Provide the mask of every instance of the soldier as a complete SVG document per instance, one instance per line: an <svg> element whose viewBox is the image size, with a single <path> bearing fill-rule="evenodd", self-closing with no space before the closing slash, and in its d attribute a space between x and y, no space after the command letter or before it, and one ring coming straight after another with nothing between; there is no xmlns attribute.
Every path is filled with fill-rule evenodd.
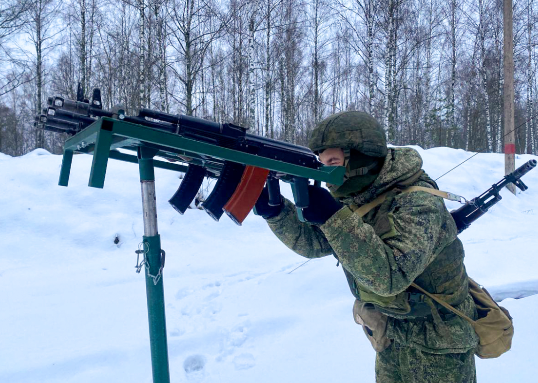
<svg viewBox="0 0 538 383"><path fill-rule="evenodd" d="M401 192L412 185L438 190L436 183L422 170L422 158L413 148L387 148L383 129L374 118L363 112L344 112L327 117L313 130L309 146L324 165L346 166L345 182L341 186L327 185L330 191L320 187L309 186L310 205L302 211L307 224L299 221L294 204L283 197L280 206L270 206L265 188L256 204L256 213L266 219L274 234L293 251L307 258L317 258L332 254L340 261L356 301L353 310L355 321L361 325L377 353L375 369L377 382L423 382L464 383L476 381L474 351L479 339L470 324L411 287L412 282L433 294L474 319L477 315L474 302L468 291L468 279L464 265L464 249L457 235L456 226L441 197L423 191Z"/></svg>

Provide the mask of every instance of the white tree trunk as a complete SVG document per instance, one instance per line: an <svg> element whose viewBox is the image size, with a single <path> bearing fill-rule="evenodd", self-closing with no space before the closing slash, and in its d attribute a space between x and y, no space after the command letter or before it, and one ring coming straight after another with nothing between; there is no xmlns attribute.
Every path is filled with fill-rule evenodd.
<svg viewBox="0 0 538 383"><path fill-rule="evenodd" d="M41 113L42 106L43 78L43 42L44 38L43 33L43 16L44 6L40 0L36 5L36 9L34 15L35 38L34 43L36 51L36 84L37 90L35 106L37 116ZM41 129L36 129L36 147L40 148L44 148L45 144L44 135L44 131Z"/></svg>
<svg viewBox="0 0 538 383"><path fill-rule="evenodd" d="M320 106L321 102L320 101L319 76L320 69L319 56L319 39L320 25L319 14L320 0L315 0L313 4L314 10L313 15L314 43L312 59L313 81L313 104L312 108L313 120L316 124L320 121L321 117Z"/></svg>
<svg viewBox="0 0 538 383"><path fill-rule="evenodd" d="M493 101L494 107L491 111L491 120L492 138L494 142L492 143L493 151L497 153L503 153L503 147L502 149L504 135L502 123L503 111L503 98L504 76L503 43L503 26L502 9L500 10L496 9L496 18L494 24L495 25L494 30L495 50L498 59L497 74L498 79L497 84L497 93L492 97L496 100Z"/></svg>
<svg viewBox="0 0 538 383"><path fill-rule="evenodd" d="M455 116L455 96L456 74L456 13L457 5L456 0L451 0L450 18L451 34L451 80L449 106L449 130L455 131L456 127ZM449 142L448 145L452 146L452 142Z"/></svg>
<svg viewBox="0 0 538 383"><path fill-rule="evenodd" d="M367 31L366 50L367 54L368 84L368 89L369 93L368 98L368 111L371 115L373 113L375 100L375 86L374 63L373 49L374 39L373 26L374 28L374 11L373 0L368 0L365 4L365 18Z"/></svg>
<svg viewBox="0 0 538 383"><path fill-rule="evenodd" d="M140 83L139 86L139 107L144 109L146 99L145 95L146 85L145 71L146 67L145 62L146 54L145 19L145 0L138 0L139 16L139 35L140 55L139 78Z"/></svg>
<svg viewBox="0 0 538 383"><path fill-rule="evenodd" d="M388 17L387 44L385 52L385 125L387 142L392 143L395 137L394 126L394 101L395 83L393 82L395 78L395 70L394 65L396 52L395 29L395 2L398 0L389 0L388 7Z"/></svg>
<svg viewBox="0 0 538 383"><path fill-rule="evenodd" d="M86 51L86 0L80 0L81 22L81 30L80 53L80 63L81 67L80 80L85 97L88 91L87 87L86 68L86 62L87 58Z"/></svg>
<svg viewBox="0 0 538 383"><path fill-rule="evenodd" d="M166 63L166 24L164 16L162 13L162 9L163 3L154 0L154 14L157 32L158 57L157 62L158 69L160 109L162 111L169 112L167 88Z"/></svg>
<svg viewBox="0 0 538 383"><path fill-rule="evenodd" d="M272 138L274 138L274 132L273 125L271 122L271 95L272 91L271 76L271 28L272 25L271 20L271 0L267 0L266 7L266 36L265 79L265 135L268 135Z"/></svg>
<svg viewBox="0 0 538 383"><path fill-rule="evenodd" d="M487 150L490 154L493 150L493 142L491 124L490 99L487 87L487 77L485 63L485 11L483 1L485 0L479 0L479 33L480 55L480 73L485 100L486 122L486 138Z"/></svg>
<svg viewBox="0 0 538 383"><path fill-rule="evenodd" d="M431 122L430 111L431 113L431 82L432 50L433 28L432 22L433 18L433 0L430 0L428 12L428 34L426 44L426 60L424 93L425 93L424 99L425 99L424 107L425 113L425 120L424 127L428 130L433 129L433 125ZM424 133L422 139L425 147L433 147L432 133Z"/></svg>
<svg viewBox="0 0 538 383"><path fill-rule="evenodd" d="M250 18L249 23L248 50L248 126L253 132L256 127L256 121L255 114L256 110L255 89L255 68L254 64L255 24L255 16L253 11Z"/></svg>
<svg viewBox="0 0 538 383"><path fill-rule="evenodd" d="M89 24L90 28L89 33L89 47L85 50L87 51L86 55L87 59L86 82L86 89L90 89L92 78L92 68L94 45L94 41L95 27L94 29L95 22L96 6L97 8L96 0L92 0L90 19L90 23Z"/></svg>
<svg viewBox="0 0 538 383"><path fill-rule="evenodd" d="M527 89L526 94L527 98L526 103L526 123L525 146L525 150L527 154L535 154L535 139L534 134L535 116L533 116L533 87L534 79L532 67L532 58L534 42L532 38L532 33L533 25L532 21L533 17L533 12L532 8L533 4L533 0L528 0L527 5L527 51L528 55L527 78Z"/></svg>

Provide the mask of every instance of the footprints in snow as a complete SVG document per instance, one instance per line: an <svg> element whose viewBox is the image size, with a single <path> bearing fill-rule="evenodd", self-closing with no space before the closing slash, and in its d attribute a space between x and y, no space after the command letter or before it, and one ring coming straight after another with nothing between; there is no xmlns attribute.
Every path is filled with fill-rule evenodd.
<svg viewBox="0 0 538 383"><path fill-rule="evenodd" d="M217 333L211 334L210 338L218 343L218 353L214 360L218 363L231 363L236 370L245 370L254 367L256 363L255 357L250 353L241 350L248 338L248 331L251 323L247 321L236 326L230 330L220 328ZM199 354L194 354L187 357L183 363L183 368L189 380L198 380L204 378L207 367L207 357Z"/></svg>
<svg viewBox="0 0 538 383"><path fill-rule="evenodd" d="M191 381L202 381L205 375L206 359L203 355L196 354L191 356L187 357L183 363L183 368L187 377Z"/></svg>
<svg viewBox="0 0 538 383"><path fill-rule="evenodd" d="M233 359L233 363L237 371L238 370L242 370L252 368L255 364L255 360L253 355L249 353L244 353L237 356Z"/></svg>
<svg viewBox="0 0 538 383"><path fill-rule="evenodd" d="M244 346L245 343L248 339L248 331L251 323L247 321L236 326L230 331L225 332L223 337L220 341L220 353L216 358L216 362L225 362L229 356L234 355L237 350ZM233 357L232 362L234 366L237 370L243 370L251 368L255 365L255 359L252 354L244 352Z"/></svg>
<svg viewBox="0 0 538 383"><path fill-rule="evenodd" d="M192 331L188 328L192 325L197 326L194 322L200 323L196 316L200 315L213 322L217 320L216 314L222 310L222 305L219 300L224 288L238 283L250 281L257 279L259 284L263 279L258 278L269 273L248 273L242 272L224 276L225 282L217 281L208 283L199 287L191 285L178 290L175 294L175 299L182 302L179 312L193 322L185 328L174 328L168 332L171 338L184 338ZM229 363L237 370L246 370L254 367L256 363L255 356L244 349L249 337L250 322L248 320L230 329L225 329L219 326L216 334L212 334L210 342L217 346L214 362L219 363ZM194 354L187 357L183 363L183 368L189 381L203 380L208 369L208 357L198 354ZM239 317L246 317L248 313L240 313Z"/></svg>
<svg viewBox="0 0 538 383"><path fill-rule="evenodd" d="M221 294L222 290L220 280L212 283L207 284L198 290L193 288L186 287L177 291L175 295L176 300L182 300L194 294L196 294L194 301L190 301L183 306L180 311L181 314L188 317L196 315L201 315L205 317L210 318L222 310L222 306L220 302L214 301ZM198 298L198 296L208 294L203 297Z"/></svg>
<svg viewBox="0 0 538 383"><path fill-rule="evenodd" d="M183 368L188 378L199 378L203 377L205 373L205 369L207 360L205 356L201 355L191 355L185 359L183 364ZM244 370L249 369L255 366L255 359L253 355L249 353L242 353L242 354L235 356L232 362L236 370Z"/></svg>
<svg viewBox="0 0 538 383"><path fill-rule="evenodd" d="M187 374L203 370L205 366L206 362L206 358L202 355L191 355L184 360L183 367L184 369Z"/></svg>
<svg viewBox="0 0 538 383"><path fill-rule="evenodd" d="M220 281L216 281L211 283L206 284L201 287L185 287L177 291L175 295L176 300L181 300L195 294L200 295L208 294L198 300L199 301L209 302L215 299L221 295L223 288L223 283ZM231 285L252 280L260 277L268 273L255 273L244 275L246 273L236 273L231 275L226 275L227 280L226 285ZM201 313L199 309L197 313ZM188 313L184 313L184 315L188 315ZM236 279L233 277L240 277ZM258 281L259 284L262 281Z"/></svg>

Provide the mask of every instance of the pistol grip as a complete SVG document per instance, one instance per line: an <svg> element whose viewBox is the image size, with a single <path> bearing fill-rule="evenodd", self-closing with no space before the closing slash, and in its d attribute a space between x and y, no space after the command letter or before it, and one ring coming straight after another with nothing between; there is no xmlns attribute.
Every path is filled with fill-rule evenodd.
<svg viewBox="0 0 538 383"><path fill-rule="evenodd" d="M309 197L308 190L309 180L305 178L296 177L294 181L291 186L292 186L292 190L294 198L298 218L300 222L306 222L305 218L304 220L302 209L308 207L309 203Z"/></svg>
<svg viewBox="0 0 538 383"><path fill-rule="evenodd" d="M188 207L195 197L201 186L206 172L204 167L192 164L188 168L187 172L178 189L169 201L168 201L176 211L183 215Z"/></svg>
<svg viewBox="0 0 538 383"><path fill-rule="evenodd" d="M280 181L275 177L269 176L266 181L268 190L268 194L269 198L268 205L271 206L279 206L282 202L281 194L280 189Z"/></svg>
<svg viewBox="0 0 538 383"><path fill-rule="evenodd" d="M309 203L308 184L308 178L296 177L292 185L292 190L295 202L296 207L301 209L308 207Z"/></svg>
<svg viewBox="0 0 538 383"><path fill-rule="evenodd" d="M236 224L241 225L244 220L252 209L260 195L270 170L248 165L244 170L241 181L224 207L223 210Z"/></svg>

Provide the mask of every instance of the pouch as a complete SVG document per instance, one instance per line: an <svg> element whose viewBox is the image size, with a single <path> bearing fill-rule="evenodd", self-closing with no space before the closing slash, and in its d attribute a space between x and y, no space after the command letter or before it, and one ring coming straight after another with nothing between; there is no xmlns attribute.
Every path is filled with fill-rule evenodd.
<svg viewBox="0 0 538 383"><path fill-rule="evenodd" d="M473 320L447 303L413 283L412 286L425 294L447 309L459 316L471 324L479 338L479 344L474 352L477 356L483 359L495 358L510 350L514 331L512 318L507 310L496 303L486 289L481 287L473 280L469 277L469 292L475 303L478 315L478 320Z"/></svg>
<svg viewBox="0 0 538 383"><path fill-rule="evenodd" d="M382 352L391 344L391 340L386 337L387 330L388 316L375 309L375 308L372 304L366 303L356 300L353 307L353 314L355 322L361 325L368 339L376 352Z"/></svg>
<svg viewBox="0 0 538 383"><path fill-rule="evenodd" d="M469 291L476 305L478 314L478 319L474 321L473 328L481 340L476 351L476 355L483 359L495 358L510 350L514 331L512 318L507 310L496 303L486 289L481 287L473 280L469 277Z"/></svg>

